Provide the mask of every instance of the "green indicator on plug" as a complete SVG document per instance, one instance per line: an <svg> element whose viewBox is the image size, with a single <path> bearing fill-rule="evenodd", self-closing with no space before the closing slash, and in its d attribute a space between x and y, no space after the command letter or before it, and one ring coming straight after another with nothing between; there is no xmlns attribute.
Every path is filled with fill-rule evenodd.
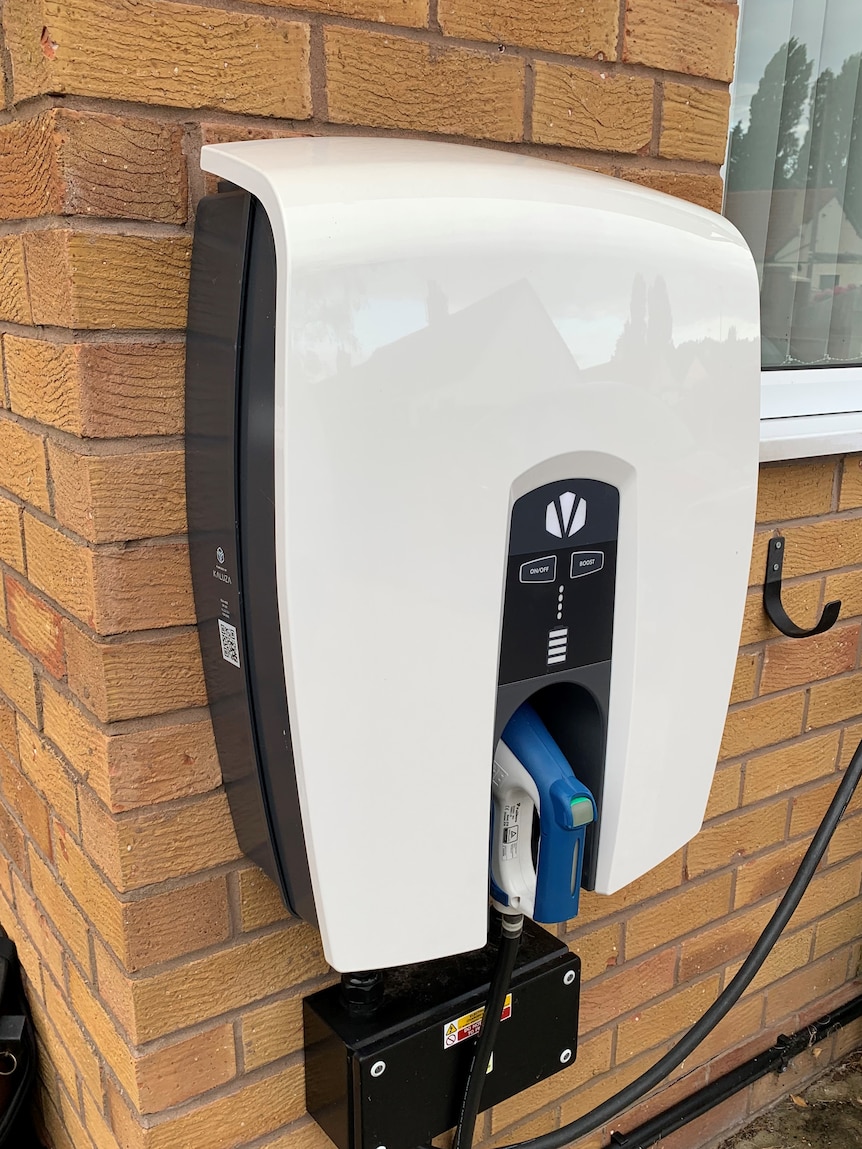
<svg viewBox="0 0 862 1149"><path fill-rule="evenodd" d="M576 797L571 800L571 807L573 823L574 827L586 825L592 822L593 818L592 804L589 798L585 797Z"/></svg>

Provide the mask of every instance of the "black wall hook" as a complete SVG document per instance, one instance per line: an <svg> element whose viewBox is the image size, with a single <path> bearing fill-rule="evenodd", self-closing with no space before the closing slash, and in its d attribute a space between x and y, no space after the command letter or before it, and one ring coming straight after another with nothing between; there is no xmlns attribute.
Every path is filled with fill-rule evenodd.
<svg viewBox="0 0 862 1149"><path fill-rule="evenodd" d="M785 539L779 536L770 538L768 545L766 570L763 594L764 610L775 627L786 636L794 638L804 638L822 633L830 629L838 619L841 606L841 601L831 601L825 605L819 621L814 627L807 629L797 626L788 616L781 602L782 572L785 547Z"/></svg>

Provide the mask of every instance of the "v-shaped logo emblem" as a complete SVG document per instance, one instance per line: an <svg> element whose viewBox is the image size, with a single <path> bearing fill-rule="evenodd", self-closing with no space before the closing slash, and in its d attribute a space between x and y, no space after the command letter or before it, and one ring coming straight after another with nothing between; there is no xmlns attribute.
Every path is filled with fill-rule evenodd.
<svg viewBox="0 0 862 1149"><path fill-rule="evenodd" d="M546 506L546 528L547 532L559 538L570 537L577 533L586 524L587 510L586 500L571 492L567 491Z"/></svg>

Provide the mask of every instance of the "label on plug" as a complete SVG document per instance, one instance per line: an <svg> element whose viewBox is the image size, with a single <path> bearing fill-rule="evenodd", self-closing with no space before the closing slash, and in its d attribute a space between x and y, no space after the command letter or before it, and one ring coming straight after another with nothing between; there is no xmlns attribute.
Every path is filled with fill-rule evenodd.
<svg viewBox="0 0 862 1149"><path fill-rule="evenodd" d="M477 1035L480 1031L485 1009L483 1005L470 1012L443 1025L443 1048L449 1048ZM501 1020L506 1020L511 1016L512 1008L512 994L508 993L501 1014Z"/></svg>
<svg viewBox="0 0 862 1149"><path fill-rule="evenodd" d="M503 859L514 859L518 857L521 828L520 822L521 808L521 802L517 802L510 804L505 804L503 808L502 820L501 853Z"/></svg>

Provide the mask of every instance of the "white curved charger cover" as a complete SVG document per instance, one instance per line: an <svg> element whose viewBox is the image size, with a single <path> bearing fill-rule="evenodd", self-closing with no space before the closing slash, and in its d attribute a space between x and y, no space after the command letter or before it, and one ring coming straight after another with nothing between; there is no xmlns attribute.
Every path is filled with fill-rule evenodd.
<svg viewBox="0 0 862 1149"><path fill-rule="evenodd" d="M340 970L379 968L477 948L486 940L490 784L507 535L513 500L541 484L581 475L619 487L620 518L609 725L596 889L612 893L674 852L699 830L709 792L731 684L747 581L757 474L760 359L757 273L745 243L730 223L707 210L630 184L520 155L421 141L320 138L246 142L202 148L202 167L256 195L272 223L277 255L275 479L279 610L294 755L316 907L327 958Z"/></svg>

